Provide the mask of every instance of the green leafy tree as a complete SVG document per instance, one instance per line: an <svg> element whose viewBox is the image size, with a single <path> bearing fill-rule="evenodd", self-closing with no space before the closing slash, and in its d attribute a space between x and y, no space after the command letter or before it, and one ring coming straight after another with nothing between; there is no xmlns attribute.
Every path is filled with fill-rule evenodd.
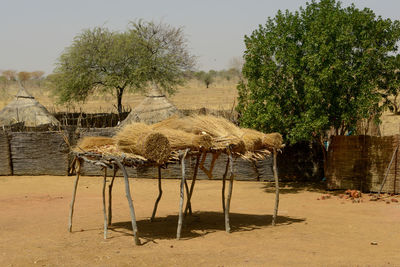
<svg viewBox="0 0 400 267"><path fill-rule="evenodd" d="M143 55L138 44L138 39L136 36L124 33L113 32L105 28L95 27L96 28L86 30L74 38L73 44L65 49L65 50L58 60L57 66L51 79L54 83L58 95L61 103L73 101L84 101L88 96L96 91L113 93L117 98L117 109L120 114L122 111L122 97L125 91L128 87L136 89L142 85L144 81L141 75L142 71L142 67L139 63Z"/></svg>
<svg viewBox="0 0 400 267"><path fill-rule="evenodd" d="M286 140L291 143L314 138L322 142L327 136L327 131L332 129L335 135L344 135L355 128L357 121L381 113L383 107L379 104L382 99L381 93L378 89L380 77L390 54L396 52L399 38L399 22L377 17L371 9L358 10L354 5L344 8L334 0L322 0L319 2L313 1L296 12L278 12L274 18L269 18L264 26L260 25L251 35L245 37L245 48L243 73L245 80L238 85L239 101L237 109L241 115L240 121L243 126L255 128L267 132L276 131L282 133Z"/></svg>
<svg viewBox="0 0 400 267"><path fill-rule="evenodd" d="M385 98L385 103L390 110L396 114L399 114L400 110L400 104L398 99L400 92L400 55L395 55L397 56L392 56L388 58L387 63L382 74L382 78L380 79L380 83L379 88L383 90Z"/></svg>
<svg viewBox="0 0 400 267"><path fill-rule="evenodd" d="M139 36L140 46L144 53L142 65L144 70L143 74L146 80L158 84L160 88L169 93L175 93L175 86L184 84L186 75L185 74L193 68L195 64L195 58L190 54L185 37L183 32L183 28L179 27L174 27L166 23L150 21L139 20L130 23L129 32L132 36Z"/></svg>
<svg viewBox="0 0 400 267"><path fill-rule="evenodd" d="M61 102L78 101L85 101L88 96L96 91L105 92L112 92L117 98L117 112L122 113L122 99L124 92L128 89L136 91L144 90L149 83L157 83L162 88L170 92L174 90L173 86L183 83L183 76L185 67L191 65L182 58L179 53L188 55L184 40L182 31L165 24L158 24L140 21L140 23L132 23L131 28L124 32L111 31L106 28L98 27L84 31L74 38L73 44L64 51L59 60L53 76L49 80L53 81Z"/></svg>

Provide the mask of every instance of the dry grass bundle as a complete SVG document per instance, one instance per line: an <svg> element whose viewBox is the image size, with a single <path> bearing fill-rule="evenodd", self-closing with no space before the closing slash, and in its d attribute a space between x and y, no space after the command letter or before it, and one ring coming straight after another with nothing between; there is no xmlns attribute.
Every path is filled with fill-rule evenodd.
<svg viewBox="0 0 400 267"><path fill-rule="evenodd" d="M215 138L225 138L229 136L235 136L241 138L242 133L239 127L238 127L228 120L224 118L207 115L194 115L196 116L179 117L175 116L168 119L160 122L153 125L153 129L157 129L168 128L172 129L181 130L189 133L198 134L206 133Z"/></svg>
<svg viewBox="0 0 400 267"><path fill-rule="evenodd" d="M197 135L180 130L173 129L167 128L158 128L157 131L167 137L169 141L171 148L174 150L184 149L189 148L194 150L198 150L202 148L209 149L212 145L212 137L206 134Z"/></svg>
<svg viewBox="0 0 400 267"><path fill-rule="evenodd" d="M228 120L224 118L207 115L197 115L195 116L190 116L181 118L177 117L173 117L153 125L153 129L157 130L169 128L169 129L180 130L197 135L201 135L208 134L213 138L212 143L212 148L217 149L223 149L230 145L233 149L234 152L242 153L245 149L245 145L241 138L243 134L241 129Z"/></svg>
<svg viewBox="0 0 400 267"><path fill-rule="evenodd" d="M77 152L88 151L98 150L98 148L108 145L114 145L115 141L111 138L107 137L102 137L96 136L92 137L88 136L80 139L77 145L73 150Z"/></svg>
<svg viewBox="0 0 400 267"><path fill-rule="evenodd" d="M262 140L263 146L267 147L271 147L279 149L283 147L283 139L281 134L279 133L270 133L268 134L264 134L264 136Z"/></svg>
<svg viewBox="0 0 400 267"><path fill-rule="evenodd" d="M241 129L243 133L242 139L245 145L245 150L248 151L254 151L259 150L263 148L263 139L265 134L260 132L253 129L252 129L245 128Z"/></svg>
<svg viewBox="0 0 400 267"><path fill-rule="evenodd" d="M154 161L158 163L163 163L167 161L170 155L171 151L171 147L167 137L160 133L152 130L151 127L142 123L131 123L120 130L115 137L118 148L122 151L135 154L140 155L150 160Z"/></svg>

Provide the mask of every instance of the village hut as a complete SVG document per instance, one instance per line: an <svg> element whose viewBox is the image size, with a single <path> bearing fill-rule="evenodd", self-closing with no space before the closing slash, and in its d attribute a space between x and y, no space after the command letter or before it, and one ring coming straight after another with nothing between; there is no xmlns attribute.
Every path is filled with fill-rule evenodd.
<svg viewBox="0 0 400 267"><path fill-rule="evenodd" d="M124 126L135 122L139 122L144 123L150 125L159 122L179 113L178 109L172 104L160 90L157 85L153 85L147 94L145 99L135 108L133 109L127 117L119 126Z"/></svg>
<svg viewBox="0 0 400 267"><path fill-rule="evenodd" d="M21 87L17 94L16 93L15 99L6 106L0 111L0 125L3 126L9 125L20 122L23 122L25 126L32 127L36 127L42 125L58 125L60 124L58 120L48 112L46 108L42 105L22 87Z"/></svg>

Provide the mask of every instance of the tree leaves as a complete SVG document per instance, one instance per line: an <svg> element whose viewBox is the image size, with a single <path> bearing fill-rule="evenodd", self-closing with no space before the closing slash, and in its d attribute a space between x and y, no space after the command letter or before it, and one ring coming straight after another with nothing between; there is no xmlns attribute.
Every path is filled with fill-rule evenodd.
<svg viewBox="0 0 400 267"><path fill-rule="evenodd" d="M380 114L382 110L381 102L381 94L378 89L378 84L389 54L397 51L396 43L399 39L398 23L378 17L369 9L358 10L353 5L343 9L338 1L330 0L323 0L319 2L314 1L295 12L278 12L274 18L269 18L265 25L261 26L249 36L245 36L246 51L244 55L245 61L243 73L248 82L238 85L239 99L238 110L241 114L241 124L268 132L277 131L283 134L288 142L292 142L325 136L328 130L333 129L340 135L355 127L358 120Z"/></svg>

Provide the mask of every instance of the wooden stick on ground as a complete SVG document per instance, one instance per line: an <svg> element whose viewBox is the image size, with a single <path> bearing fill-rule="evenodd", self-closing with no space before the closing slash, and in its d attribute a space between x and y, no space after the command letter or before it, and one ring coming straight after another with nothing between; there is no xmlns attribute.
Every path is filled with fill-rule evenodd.
<svg viewBox="0 0 400 267"><path fill-rule="evenodd" d="M275 204L273 217L272 221L272 225L275 226L278 212L279 200L279 182L277 168L277 151L275 147L273 150L273 172L275 183Z"/></svg>
<svg viewBox="0 0 400 267"><path fill-rule="evenodd" d="M161 172L161 168L162 167L158 166L158 187L159 193L154 206L152 214L150 221L153 222L154 220L158 205L159 202L161 198L163 193L162 189L161 180L162 179Z"/></svg>
<svg viewBox="0 0 400 267"><path fill-rule="evenodd" d="M113 184L116 176L117 170L118 172L118 168L115 164L113 167L113 176L111 181L109 185L109 189L108 210L108 225L111 226L112 222L112 192Z"/></svg>
<svg viewBox="0 0 400 267"><path fill-rule="evenodd" d="M179 215L177 231L177 238L179 241L181 234L182 225L183 219L183 212L184 194L185 174L185 159L189 149L186 149L181 156L181 162L182 178L180 186L180 196L179 211Z"/></svg>
<svg viewBox="0 0 400 267"><path fill-rule="evenodd" d="M81 167L81 161L78 159L76 159L76 178L74 183L74 187L73 191L72 198L70 206L69 220L69 224L68 229L70 233L72 230L72 221L73 217L75 200L77 189L78 184L80 175Z"/></svg>
<svg viewBox="0 0 400 267"><path fill-rule="evenodd" d="M226 178L229 168L230 161L228 156L225 171L222 178L222 206L224 214L225 212L225 190L226 182Z"/></svg>
<svg viewBox="0 0 400 267"><path fill-rule="evenodd" d="M104 168L104 177L103 181L102 196L103 206L104 224L104 239L107 239L107 231L108 221L106 207L105 191L106 187L107 172L107 168Z"/></svg>
<svg viewBox="0 0 400 267"><path fill-rule="evenodd" d="M196 159L196 162L193 174L193 177L191 182L191 186L188 194L188 198L186 203L185 212L184 211L185 216L187 215L187 211L189 210L189 214L192 215L191 199L194 189L195 182L196 182L199 165L201 154L199 154Z"/></svg>
<svg viewBox="0 0 400 267"><path fill-rule="evenodd" d="M232 195L233 185L234 174L233 171L233 162L231 149L229 147L228 152L230 175L230 180L228 194L225 207L225 224L226 232L230 233L231 229L230 228L229 216L230 204Z"/></svg>
<svg viewBox="0 0 400 267"><path fill-rule="evenodd" d="M125 184L126 198L127 198L130 210L131 220L133 232L135 243L136 245L140 245L140 241L138 235L138 231L136 221L134 208L131 195L130 190L128 175L125 168L122 164L118 159L114 159L114 161L122 172L124 177Z"/></svg>

